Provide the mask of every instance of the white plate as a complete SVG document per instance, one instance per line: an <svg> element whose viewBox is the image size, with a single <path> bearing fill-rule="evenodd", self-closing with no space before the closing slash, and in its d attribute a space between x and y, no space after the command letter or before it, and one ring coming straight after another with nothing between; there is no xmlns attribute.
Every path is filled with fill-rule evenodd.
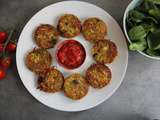
<svg viewBox="0 0 160 120"><path fill-rule="evenodd" d="M50 5L41 10L31 18L24 28L20 36L17 48L16 58L18 71L22 81L24 85L27 89L37 100L46 105L52 108L63 111L80 111L92 108L98 105L109 98L117 89L120 85L124 77L126 70L128 62L128 50L125 38L118 24L107 12L100 8L96 6L89 3L76 1L65 1L54 4ZM89 92L86 97L80 100L76 101L72 100L68 98L61 92L53 94L49 93L45 93L37 89L37 76L32 73L32 72L28 70L25 64L25 59L26 53L35 47L36 45L33 40L33 35L35 28L39 25L43 23L47 23L56 26L57 24L57 20L63 13L70 13L74 14L79 17L82 22L87 18L92 17L98 17L105 21L108 26L108 36L105 36L115 42L118 48L118 56L112 64L108 65L111 68L113 77L110 84L102 89L98 90L94 89L90 87ZM85 71L94 61L90 54L90 49L92 45L88 42L84 40L84 39L81 35L72 39L77 40L83 44L86 50L87 55L86 59L84 63L80 68L73 70L69 71L59 66L56 62L54 59L53 65L56 65L58 68L65 76L73 72L79 72L83 74ZM51 49L50 51L54 57L55 49ZM61 41L65 40L65 38L61 38Z"/></svg>

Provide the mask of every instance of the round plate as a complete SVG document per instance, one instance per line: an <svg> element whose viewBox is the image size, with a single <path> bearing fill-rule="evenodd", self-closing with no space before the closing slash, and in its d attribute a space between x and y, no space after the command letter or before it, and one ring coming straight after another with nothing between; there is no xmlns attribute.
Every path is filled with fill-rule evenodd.
<svg viewBox="0 0 160 120"><path fill-rule="evenodd" d="M100 8L96 6L89 3L76 1L65 1L54 4L50 5L41 10L31 18L24 28L20 36L17 48L16 59L18 71L22 81L24 85L27 89L37 100L46 105L52 108L63 111L80 111L92 108L98 105L110 97L117 89L120 85L124 77L126 70L128 62L128 50L125 38L122 31L117 23L107 12ZM114 62L108 65L112 72L112 79L109 85L101 89L95 89L90 87L88 94L82 99L77 101L71 99L66 97L63 92L59 92L54 94L52 93L47 93L40 91L37 87L37 76L28 69L25 64L25 58L26 54L36 46L33 39L33 33L37 26L44 23L50 24L56 26L58 20L60 16L65 13L69 13L74 14L79 17L82 22L86 19L90 17L98 17L106 23L108 27L108 34L105 38L114 41L118 48L118 55ZM94 61L91 55L90 51L92 44L84 40L81 34L79 37L72 38L79 41L85 47L86 53L86 57L85 61L82 66L78 68L73 70L69 70L65 69L59 65L56 61L55 56L55 48L49 50L54 58L53 65L55 66L66 76L74 72L78 72L84 74L86 69L91 65ZM59 42L66 40L66 39L61 37Z"/></svg>

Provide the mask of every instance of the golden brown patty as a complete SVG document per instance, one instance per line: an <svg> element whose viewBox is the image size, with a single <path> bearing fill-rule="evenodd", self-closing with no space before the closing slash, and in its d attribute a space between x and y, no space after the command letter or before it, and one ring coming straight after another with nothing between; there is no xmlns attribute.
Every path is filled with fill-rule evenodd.
<svg viewBox="0 0 160 120"><path fill-rule="evenodd" d="M55 27L52 26L48 24L43 24L39 26L36 30L34 36L36 44L40 47L46 49L54 47L54 46L56 43L58 39L59 35L59 34Z"/></svg>
<svg viewBox="0 0 160 120"><path fill-rule="evenodd" d="M84 36L86 40L91 41L95 41L99 40L104 39L104 38L107 33L107 27L105 23L101 20L98 18L97 18L93 17L95 18L90 18L86 20L85 21L82 26L82 30L83 36Z"/></svg>
<svg viewBox="0 0 160 120"><path fill-rule="evenodd" d="M42 74L46 71L45 70L49 68L51 64L52 58L50 54L47 50L43 49L36 49L32 51L27 54L26 59L26 64L29 69L37 74Z"/></svg>
<svg viewBox="0 0 160 120"><path fill-rule="evenodd" d="M93 56L93 57L97 62L106 64L108 63L112 63L117 55L118 51L117 53L117 48L114 42L113 42L109 40L102 40L95 42L95 43L91 51Z"/></svg>
<svg viewBox="0 0 160 120"><path fill-rule="evenodd" d="M81 30L81 23L79 19L75 15L69 14L64 14L59 20L58 25L58 29L62 35L63 36L67 38L71 38L76 36L80 34Z"/></svg>
<svg viewBox="0 0 160 120"><path fill-rule="evenodd" d="M93 64L87 69L86 74L86 78L91 86L95 88L100 88L104 87L109 84L110 81L112 76L111 73L110 69L106 66L103 64L96 63L98 64Z"/></svg>
<svg viewBox="0 0 160 120"><path fill-rule="evenodd" d="M89 87L87 82L85 78L79 74L73 74L69 76L70 77L65 78L64 87L65 94L69 97L76 100L79 99L83 98L88 92Z"/></svg>
<svg viewBox="0 0 160 120"><path fill-rule="evenodd" d="M53 67L49 69L48 69L45 76L43 77L39 77L38 82L38 88L43 91L48 92L53 92L51 93L57 92L61 90L63 86L64 78L62 73Z"/></svg>

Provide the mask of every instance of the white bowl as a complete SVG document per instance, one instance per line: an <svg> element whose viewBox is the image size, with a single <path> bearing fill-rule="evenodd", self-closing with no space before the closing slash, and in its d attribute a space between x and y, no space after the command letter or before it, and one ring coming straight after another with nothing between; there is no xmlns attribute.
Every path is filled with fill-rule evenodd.
<svg viewBox="0 0 160 120"><path fill-rule="evenodd" d="M130 44L131 42L131 41L128 34L126 26L126 19L128 15L129 11L133 9L143 1L141 0L132 0L132 1L127 7L124 14L123 21L123 27L125 35L126 36L128 41L129 41ZM138 50L139 53L146 57L153 59L160 60L160 57L150 56L143 52L139 51Z"/></svg>

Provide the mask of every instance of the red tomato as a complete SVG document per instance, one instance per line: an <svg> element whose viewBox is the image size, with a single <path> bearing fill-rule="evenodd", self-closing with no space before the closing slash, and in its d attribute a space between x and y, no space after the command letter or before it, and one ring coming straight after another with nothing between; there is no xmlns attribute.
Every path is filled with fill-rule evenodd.
<svg viewBox="0 0 160 120"><path fill-rule="evenodd" d="M5 32L0 32L0 43L4 43L4 42L7 38L7 33Z"/></svg>
<svg viewBox="0 0 160 120"><path fill-rule="evenodd" d="M4 46L3 44L0 44L0 52L3 52Z"/></svg>
<svg viewBox="0 0 160 120"><path fill-rule="evenodd" d="M9 42L6 48L7 50L7 51L11 52L15 52L16 50L16 44L12 42Z"/></svg>
<svg viewBox="0 0 160 120"><path fill-rule="evenodd" d="M4 79L6 76L6 72L2 69L0 69L0 80Z"/></svg>
<svg viewBox="0 0 160 120"><path fill-rule="evenodd" d="M2 68L6 69L10 67L12 62L12 58L8 56L9 57L5 57L1 58L0 63L0 64L2 67Z"/></svg>

